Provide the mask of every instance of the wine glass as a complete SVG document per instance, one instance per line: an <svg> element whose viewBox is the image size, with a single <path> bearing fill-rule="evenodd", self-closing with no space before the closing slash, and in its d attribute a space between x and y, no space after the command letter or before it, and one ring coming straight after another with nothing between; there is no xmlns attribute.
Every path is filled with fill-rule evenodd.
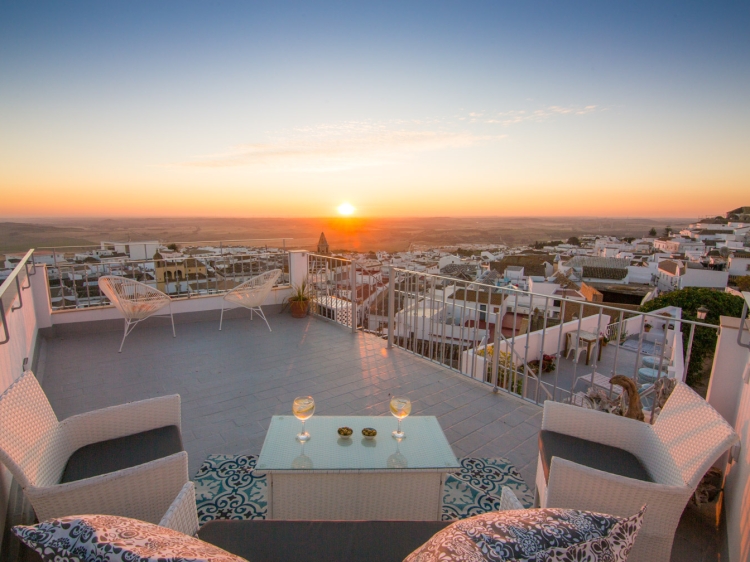
<svg viewBox="0 0 750 562"><path fill-rule="evenodd" d="M393 396L390 402L390 408L391 412L398 420L398 429L391 434L396 438L399 439L405 438L405 434L401 428L401 420L409 415L411 411L411 402L408 398Z"/></svg>
<svg viewBox="0 0 750 562"><path fill-rule="evenodd" d="M305 431L305 421L313 415L315 410L315 404L314 400L311 396L295 397L293 404L293 413L302 423L302 430L296 437L297 440L303 443L310 439L310 434Z"/></svg>

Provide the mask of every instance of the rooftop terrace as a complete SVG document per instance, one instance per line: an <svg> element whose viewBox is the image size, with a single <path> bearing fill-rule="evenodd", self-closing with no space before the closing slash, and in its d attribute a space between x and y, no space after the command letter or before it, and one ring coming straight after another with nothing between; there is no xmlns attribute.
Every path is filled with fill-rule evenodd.
<svg viewBox="0 0 750 562"><path fill-rule="evenodd" d="M242 308L227 313L219 332L220 294L172 297L177 336L173 339L168 318L151 318L128 335L122 354L117 352L122 336L122 318L112 306L76 307L70 310L54 310L46 268L28 261L31 250L0 290L3 331L0 335L0 374L6 387L31 365L59 418L140 399L178 393L182 398L183 438L193 476L209 454L259 454L272 416L290 413L293 399L301 394L315 396L317 415L389 415L388 401L393 394L407 394L413 401L412 415L436 415L456 456L504 457L514 464L530 487L534 486L543 401L551 395L560 402L588 386L585 378L595 371L606 377L616 372L634 376L641 364L641 356L656 353L655 343L666 341L660 359L669 360L674 376L682 377L697 323L680 320L679 309L652 313L648 318L654 330L645 329L646 317L587 303L565 300L558 316L565 319L565 303L577 313L571 320L532 330L530 325L509 340L495 332L493 346L506 346L523 380L522 397L484 381L499 376L498 353L493 367L477 350L486 349L493 336L483 331L480 309L444 290L446 279L392 269L387 287L395 308L397 284L402 310L375 310L375 317L388 317L394 346L368 331L382 331L382 323L363 321L361 303L327 310L324 305L334 298L346 303L346 279L356 280L358 273L350 263L325 257L289 252L289 277L313 279L317 291L318 315L295 320L278 305L289 292L289 285L277 286L263 304L273 332ZM715 505L700 510L689 505L678 528L671 560L718 560L722 534L715 527ZM722 318L723 342L718 345L712 380L721 379L717 402L725 409L734 403L730 400L720 401L740 376L736 371L746 353L734 343L739 321ZM612 341L599 355L594 347L590 366L564 357L564 341L586 331L608 335ZM543 298L544 318L555 297L498 288L509 296L498 305L512 305L514 316L525 298L530 310ZM542 375L540 385L526 367L543 352L558 355L556 370ZM687 353L683 353L680 329L689 335ZM456 314L467 322L448 324L449 313ZM455 335L462 345L445 342ZM461 284L465 295L468 282L448 281Z"/></svg>
<svg viewBox="0 0 750 562"><path fill-rule="evenodd" d="M493 393L492 388L397 348L387 349L385 340L359 331L355 334L339 325L316 318L294 319L288 314L277 314L278 307L267 307L272 333L257 319L251 321L245 310L232 312L220 333L218 329L218 311L177 315L177 337L172 339L167 319L152 319L136 329L127 339L122 354L118 354L121 320L59 325L44 331L37 373L59 418L124 402L173 393L182 396L183 436L193 476L208 454L259 454L272 414L290 413L293 397L310 394L316 398L316 415L389 415L388 402L392 393L407 394L413 401L413 415L436 415L457 456L505 457L517 467L528 484L533 487L538 448L537 439L543 409L505 392ZM688 508L678 530L671 560L718 560L718 535L699 510Z"/></svg>

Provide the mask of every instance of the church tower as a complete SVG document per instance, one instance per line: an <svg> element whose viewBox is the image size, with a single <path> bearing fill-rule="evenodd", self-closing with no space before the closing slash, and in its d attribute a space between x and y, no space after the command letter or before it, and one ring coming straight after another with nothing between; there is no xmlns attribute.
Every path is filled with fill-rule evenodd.
<svg viewBox="0 0 750 562"><path fill-rule="evenodd" d="M317 251L318 254L329 255L330 253L329 245L323 232L322 231L319 239Z"/></svg>

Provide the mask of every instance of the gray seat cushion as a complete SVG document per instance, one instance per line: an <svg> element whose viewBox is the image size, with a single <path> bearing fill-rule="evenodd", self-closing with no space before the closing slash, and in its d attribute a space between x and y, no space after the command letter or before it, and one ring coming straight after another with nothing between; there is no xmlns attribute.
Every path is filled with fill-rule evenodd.
<svg viewBox="0 0 750 562"><path fill-rule="evenodd" d="M210 521L199 530L199 538L252 562L262 562L303 560L307 562L399 562L451 522L441 521L276 521L270 520L230 521Z"/></svg>
<svg viewBox="0 0 750 562"><path fill-rule="evenodd" d="M539 448L545 479L548 483L551 461L552 457L558 457L585 466L613 474L649 482L653 481L640 461L632 454L622 449L543 429L539 434Z"/></svg>
<svg viewBox="0 0 750 562"><path fill-rule="evenodd" d="M183 447L180 431L177 426L172 425L143 432L124 437L104 441L85 446L74 452L68 460L60 483L70 482L113 472L142 464L183 451Z"/></svg>

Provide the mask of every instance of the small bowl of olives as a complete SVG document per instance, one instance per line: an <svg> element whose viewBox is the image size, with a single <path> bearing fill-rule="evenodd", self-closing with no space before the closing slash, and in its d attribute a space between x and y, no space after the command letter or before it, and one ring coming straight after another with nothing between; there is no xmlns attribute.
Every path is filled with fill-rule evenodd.
<svg viewBox="0 0 750 562"><path fill-rule="evenodd" d="M366 428L362 429L362 435L363 435L365 439L371 440L375 438L377 434L377 433L376 429L367 427L369 428Z"/></svg>
<svg viewBox="0 0 750 562"><path fill-rule="evenodd" d="M350 428L345 426L344 427L340 427L337 431L340 438L347 439L349 439L353 433L353 430Z"/></svg>

